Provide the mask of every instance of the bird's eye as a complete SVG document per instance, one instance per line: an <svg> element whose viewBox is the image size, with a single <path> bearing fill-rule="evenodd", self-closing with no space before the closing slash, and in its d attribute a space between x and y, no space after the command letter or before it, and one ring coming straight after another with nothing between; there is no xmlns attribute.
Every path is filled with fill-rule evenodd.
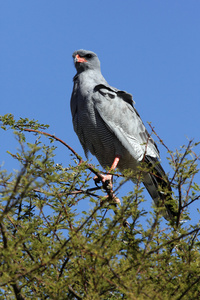
<svg viewBox="0 0 200 300"><path fill-rule="evenodd" d="M87 58L91 58L92 56L92 54L88 54L84 56Z"/></svg>

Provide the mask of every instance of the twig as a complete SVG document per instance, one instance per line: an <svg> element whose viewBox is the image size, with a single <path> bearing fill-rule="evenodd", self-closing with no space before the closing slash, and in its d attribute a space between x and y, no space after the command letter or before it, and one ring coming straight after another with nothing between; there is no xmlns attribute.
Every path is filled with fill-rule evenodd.
<svg viewBox="0 0 200 300"><path fill-rule="evenodd" d="M65 142L54 135L41 131L32 129L30 129L26 128L22 130L29 132L33 132L48 136L56 140L57 141L59 141L61 143L71 151L77 158L77 160L78 158L80 162L82 162L82 158L72 149L74 148L72 148L66 143Z"/></svg>
<svg viewBox="0 0 200 300"><path fill-rule="evenodd" d="M152 254L156 252L165 246L166 246L172 243L179 241L179 240L188 236L199 231L200 229L200 227L197 228L185 234L180 235L178 238L175 238L162 244L155 249L151 250L152 251L147 252L147 256L148 255Z"/></svg>
<svg viewBox="0 0 200 300"><path fill-rule="evenodd" d="M82 157L78 155L78 154L75 150L62 140L54 135L50 134L49 133L38 130L31 129L25 128L23 130L28 132L32 132L44 135L54 139L62 144L70 150L76 157L79 161L79 164L84 163L85 163L82 158ZM95 169L91 164L85 164L87 168L91 171L101 180L103 179L103 176L97 171Z"/></svg>
<svg viewBox="0 0 200 300"><path fill-rule="evenodd" d="M80 300L84 299L79 295L78 296L77 292L75 292L73 288L69 285L68 287L69 291L73 294L74 297L76 297L76 299Z"/></svg>
<svg viewBox="0 0 200 300"><path fill-rule="evenodd" d="M171 157L174 164L175 164L174 158L172 154L171 153L171 152L168 147L167 147L163 141L156 132L152 126L151 123L148 123L152 131L156 136L159 140L162 145L166 148Z"/></svg>
<svg viewBox="0 0 200 300"><path fill-rule="evenodd" d="M185 151L185 152L181 158L181 159L178 165L177 166L173 176L170 182L170 184L173 182L176 175L178 171L180 166L181 166L183 161L188 153L189 148L190 150L190 146L192 142L193 141L189 141L188 145ZM175 164L176 166L176 163Z"/></svg>
<svg viewBox="0 0 200 300"><path fill-rule="evenodd" d="M190 284L186 290L182 293L180 297L177 298L177 300L178 300L182 299L193 286L200 281L200 276L198 276L196 280L191 284Z"/></svg>
<svg viewBox="0 0 200 300"><path fill-rule="evenodd" d="M14 284L12 284L13 289L17 300L25 300L25 299L21 294L21 290L16 283Z"/></svg>

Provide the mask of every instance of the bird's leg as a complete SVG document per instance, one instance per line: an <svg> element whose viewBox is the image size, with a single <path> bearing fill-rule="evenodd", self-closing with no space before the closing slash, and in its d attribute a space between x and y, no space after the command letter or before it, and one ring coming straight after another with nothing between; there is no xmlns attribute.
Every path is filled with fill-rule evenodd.
<svg viewBox="0 0 200 300"><path fill-rule="evenodd" d="M109 200L110 199L115 206L120 205L120 199L115 196L112 189L113 184L112 183L113 175L109 174L106 175L100 174L102 176L95 176L94 179L96 185L101 181L102 181L103 187L106 191L107 193L107 197L105 197ZM118 163L119 163L120 157L119 155L116 155L113 163L109 171L109 172L113 170L117 167Z"/></svg>
<svg viewBox="0 0 200 300"><path fill-rule="evenodd" d="M120 158L119 154L118 156L117 154L112 165L109 171L109 173L116 168L119 162ZM105 175L103 175L104 179L103 177L103 182L110 181L112 184L113 175L109 174Z"/></svg>
<svg viewBox="0 0 200 300"><path fill-rule="evenodd" d="M101 182L102 180L104 186L105 184L107 185L109 184L112 190L112 183L113 175L109 174L105 175L102 175ZM113 163L109 171L110 172L116 168L119 162L120 158L120 156L118 155L116 155ZM100 181L100 180L96 175L94 178L95 183L99 183Z"/></svg>

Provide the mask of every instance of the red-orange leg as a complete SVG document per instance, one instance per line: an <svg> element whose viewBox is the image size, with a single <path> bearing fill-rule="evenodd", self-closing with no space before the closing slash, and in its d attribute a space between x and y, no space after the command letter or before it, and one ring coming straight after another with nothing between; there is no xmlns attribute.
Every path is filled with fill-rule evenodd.
<svg viewBox="0 0 200 300"><path fill-rule="evenodd" d="M116 156L112 165L109 171L109 172L113 170L117 167L118 163L119 163L120 157L121 156L117 155ZM102 175L103 178L102 181L104 184L106 181L110 181L111 187L112 185L112 179L113 175L109 174L105 175ZM99 181L98 177L96 176L95 175L94 179L97 184Z"/></svg>
<svg viewBox="0 0 200 300"><path fill-rule="evenodd" d="M115 169L117 166L119 162L120 158L119 154L118 156L117 154L112 165L110 169L110 171Z"/></svg>

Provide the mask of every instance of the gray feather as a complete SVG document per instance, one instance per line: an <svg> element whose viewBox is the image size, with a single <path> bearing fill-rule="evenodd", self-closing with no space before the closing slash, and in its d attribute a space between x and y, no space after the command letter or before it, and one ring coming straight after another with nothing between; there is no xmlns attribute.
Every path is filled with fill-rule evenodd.
<svg viewBox="0 0 200 300"><path fill-rule="evenodd" d="M159 191L160 181L163 181L163 185L170 186L164 171L159 162L160 157L158 149L152 138L147 131L138 113L134 107L134 103L131 94L112 87L107 83L101 73L99 60L96 54L90 51L83 50L79 50L74 52L73 56L77 73L74 79L74 86L71 99L71 109L74 129L87 156L88 151L95 155L103 167L111 167L116 155L120 155L120 160L118 166L120 171L131 168L135 171L142 160L154 167L156 175L149 173L145 173L143 181L144 185L157 205L160 200L164 201L164 196ZM77 62L76 57L78 55L85 59L85 62Z"/></svg>

